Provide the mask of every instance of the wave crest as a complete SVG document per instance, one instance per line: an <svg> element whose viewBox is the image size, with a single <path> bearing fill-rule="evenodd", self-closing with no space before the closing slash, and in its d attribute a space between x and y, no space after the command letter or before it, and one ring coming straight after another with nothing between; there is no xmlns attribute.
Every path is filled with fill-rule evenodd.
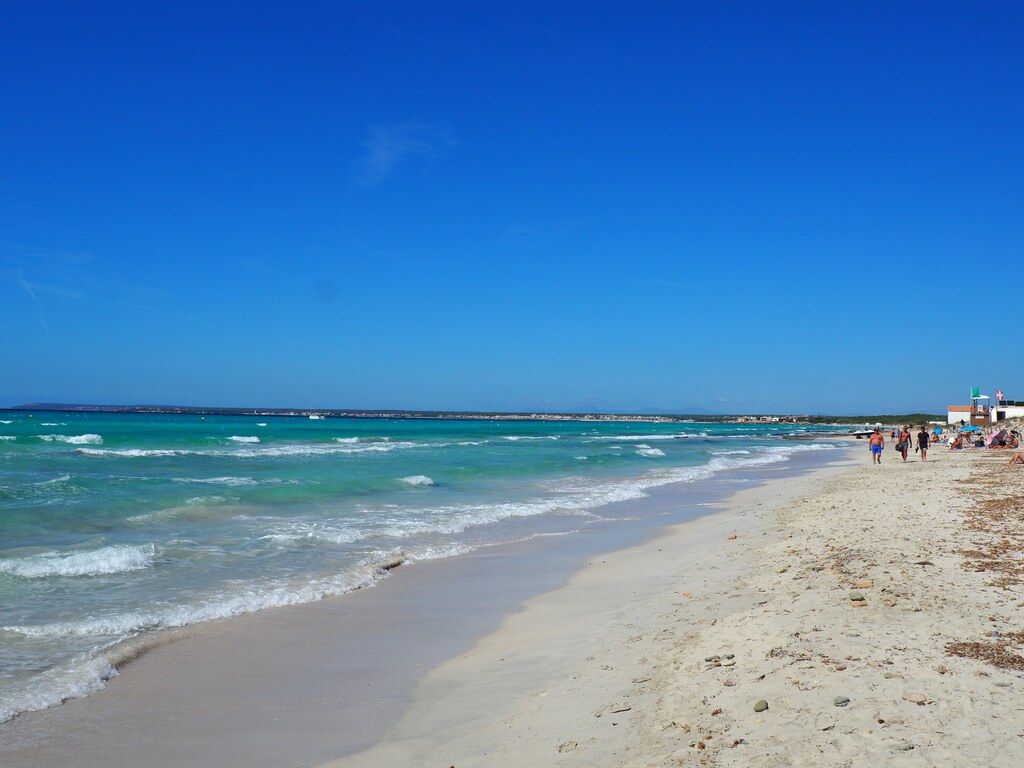
<svg viewBox="0 0 1024 768"><path fill-rule="evenodd" d="M103 440L101 436L97 434L71 435L73 436L54 434L49 435L39 435L39 438L47 442L57 442L69 444L102 444Z"/></svg>
<svg viewBox="0 0 1024 768"><path fill-rule="evenodd" d="M114 545L90 551L69 553L47 552L20 558L0 559L0 571L23 578L44 578L54 576L87 576L111 574L144 569L152 565L156 554L154 544L140 546L126 545Z"/></svg>

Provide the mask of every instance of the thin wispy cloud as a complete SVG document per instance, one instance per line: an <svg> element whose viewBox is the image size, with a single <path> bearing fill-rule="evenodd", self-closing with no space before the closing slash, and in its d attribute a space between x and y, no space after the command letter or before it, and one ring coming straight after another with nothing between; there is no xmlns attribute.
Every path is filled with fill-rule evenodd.
<svg viewBox="0 0 1024 768"><path fill-rule="evenodd" d="M49 340L52 341L52 336L46 320L42 305L32 285L26 281L20 272L14 278L30 297L36 306L41 324Z"/></svg>
<svg viewBox="0 0 1024 768"><path fill-rule="evenodd" d="M413 160L438 156L454 147L457 143L444 125L418 124L385 126L370 126L364 145L366 152L359 162L356 172L356 181L365 186L374 187L379 186L400 172L401 168Z"/></svg>

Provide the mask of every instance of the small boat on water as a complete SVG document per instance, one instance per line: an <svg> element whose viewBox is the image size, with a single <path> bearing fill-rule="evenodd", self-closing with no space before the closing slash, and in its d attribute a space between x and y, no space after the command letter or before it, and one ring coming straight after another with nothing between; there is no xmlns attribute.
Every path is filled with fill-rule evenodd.
<svg viewBox="0 0 1024 768"><path fill-rule="evenodd" d="M325 418L324 415L316 413L310 413L309 415L308 413L308 418L312 420L322 420Z"/></svg>

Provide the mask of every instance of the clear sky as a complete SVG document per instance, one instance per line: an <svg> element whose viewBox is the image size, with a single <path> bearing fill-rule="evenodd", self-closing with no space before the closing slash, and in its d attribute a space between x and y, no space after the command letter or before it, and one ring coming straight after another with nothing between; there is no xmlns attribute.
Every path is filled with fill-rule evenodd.
<svg viewBox="0 0 1024 768"><path fill-rule="evenodd" d="M1024 6L1018 3L889 2L383 3L6 3L0 28L0 405L31 401L293 406L329 407L850 412L934 409L965 400L970 384L1024 399L1021 268L1024 245Z"/></svg>

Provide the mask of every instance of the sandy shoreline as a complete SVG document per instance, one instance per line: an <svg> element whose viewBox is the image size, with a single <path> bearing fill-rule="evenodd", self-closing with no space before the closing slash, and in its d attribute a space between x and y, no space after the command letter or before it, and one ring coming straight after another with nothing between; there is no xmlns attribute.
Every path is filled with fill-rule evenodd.
<svg viewBox="0 0 1024 768"><path fill-rule="evenodd" d="M418 688L412 706L380 745L332 763L332 767L400 765L508 766L814 765L1017 766L1024 758L1023 656L1017 655L1024 625L1021 609L1024 473L1005 466L1001 453L934 451L929 463L888 461L873 468L859 444L843 472L827 470L739 493L725 512L671 529L653 542L611 554L578 573L566 587L534 598L468 653L433 670ZM754 712L761 699L769 709Z"/></svg>
<svg viewBox="0 0 1024 768"><path fill-rule="evenodd" d="M589 557L585 535L549 541L551 561L531 543L420 567L363 595L273 611L206 627L194 637L160 646L94 697L14 720L0 729L0 765L323 765L340 768L405 765L476 766L996 766L1018 766L1024 758L1024 614L1024 525L1024 471L1006 466L1003 452L934 450L928 463L892 461L871 467L864 443L852 443L850 450L798 468L764 467L758 484L713 500L720 512L663 528L655 515L639 528L608 528L624 538ZM669 509L686 497L677 488L641 502ZM459 594L445 592L458 572Z"/></svg>
<svg viewBox="0 0 1024 768"><path fill-rule="evenodd" d="M797 475L840 453L811 451L795 453L791 461L727 471L705 480L651 489L648 498L605 506L606 522L590 525L578 533L486 548L459 557L403 567L372 589L311 604L286 607L197 626L162 637L99 692L44 711L27 713L0 727L0 764L7 765L310 765L364 749L380 740L407 705L410 692L427 671L460 654L494 630L529 597L555 590L595 556L650 539L667 523L701 516L746 484ZM118 739L107 737L112 724L118 728Z"/></svg>

